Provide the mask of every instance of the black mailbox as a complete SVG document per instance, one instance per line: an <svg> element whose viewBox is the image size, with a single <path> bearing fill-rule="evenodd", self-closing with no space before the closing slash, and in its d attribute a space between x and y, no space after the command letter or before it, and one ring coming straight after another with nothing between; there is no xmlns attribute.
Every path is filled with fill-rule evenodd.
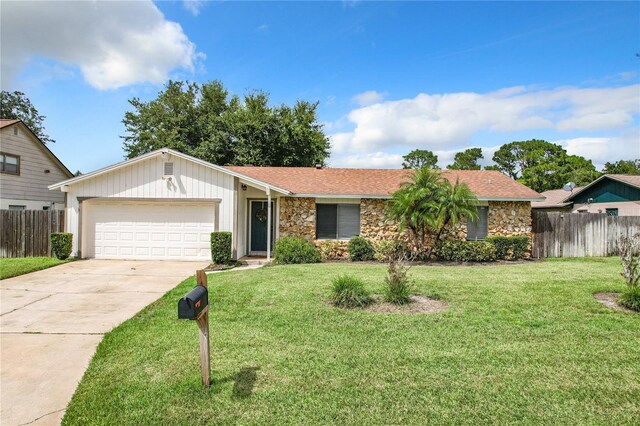
<svg viewBox="0 0 640 426"><path fill-rule="evenodd" d="M208 304L208 290L203 286L198 285L182 298L178 302L178 319L188 319L195 320L205 308Z"/></svg>

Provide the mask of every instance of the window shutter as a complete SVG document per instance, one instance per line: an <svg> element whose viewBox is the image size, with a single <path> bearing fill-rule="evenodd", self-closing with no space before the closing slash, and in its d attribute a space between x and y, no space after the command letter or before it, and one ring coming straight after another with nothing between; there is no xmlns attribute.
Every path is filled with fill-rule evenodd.
<svg viewBox="0 0 640 426"><path fill-rule="evenodd" d="M348 204L338 204L338 239L346 239L360 234L360 205Z"/></svg>
<svg viewBox="0 0 640 426"><path fill-rule="evenodd" d="M474 222L469 219L467 221L467 240L482 240L486 238L488 234L488 206L477 206L478 219Z"/></svg>
<svg viewBox="0 0 640 426"><path fill-rule="evenodd" d="M316 204L316 239L335 239L337 234L337 206L334 204Z"/></svg>

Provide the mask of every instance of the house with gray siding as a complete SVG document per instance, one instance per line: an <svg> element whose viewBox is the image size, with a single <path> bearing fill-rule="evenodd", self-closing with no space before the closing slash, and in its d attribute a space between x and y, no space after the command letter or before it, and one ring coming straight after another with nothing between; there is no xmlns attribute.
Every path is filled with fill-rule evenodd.
<svg viewBox="0 0 640 426"><path fill-rule="evenodd" d="M36 135L21 120L0 119L0 209L23 210L34 210L65 209L65 194L48 190L48 186L74 176L66 167Z"/></svg>

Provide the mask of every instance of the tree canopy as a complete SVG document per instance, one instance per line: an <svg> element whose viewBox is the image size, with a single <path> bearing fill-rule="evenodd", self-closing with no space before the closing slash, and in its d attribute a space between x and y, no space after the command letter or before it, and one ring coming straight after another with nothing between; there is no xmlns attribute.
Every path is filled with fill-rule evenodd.
<svg viewBox="0 0 640 426"><path fill-rule="evenodd" d="M47 116L41 115L26 95L22 92L17 91L11 92L2 90L0 97L0 118L5 119L20 119L43 143L56 142L52 138L47 135L44 128L44 121Z"/></svg>
<svg viewBox="0 0 640 426"><path fill-rule="evenodd" d="M527 186L539 192L560 188L570 180L579 185L586 185L600 176L592 162L580 156L568 155L565 149L558 145L542 140L515 141L501 146L492 157L497 166L485 169L497 169Z"/></svg>
<svg viewBox="0 0 640 426"><path fill-rule="evenodd" d="M299 99L293 106L284 105L274 106L269 105L269 95L261 91L250 91L242 97L235 95L231 97L220 81L213 81L202 84L170 81L155 99L145 103L135 97L129 101L135 110L126 112L123 122L128 133L123 138L126 157L131 158L164 147L171 148L215 164L270 166L305 166L324 165L329 153L329 141L316 117L317 104Z"/></svg>
<svg viewBox="0 0 640 426"><path fill-rule="evenodd" d="M454 158L454 162L446 167L449 169L456 170L480 170L481 166L478 164L478 160L484 158L482 152L481 148L470 148L460 152L456 153Z"/></svg>
<svg viewBox="0 0 640 426"><path fill-rule="evenodd" d="M625 174L640 175L640 158L635 160L620 160L616 162L606 162L603 169L603 173L612 174Z"/></svg>
<svg viewBox="0 0 640 426"><path fill-rule="evenodd" d="M420 169L426 167L433 169L438 169L437 165L438 157L432 151L420 149L416 149L403 156L403 161L402 165L404 169Z"/></svg>

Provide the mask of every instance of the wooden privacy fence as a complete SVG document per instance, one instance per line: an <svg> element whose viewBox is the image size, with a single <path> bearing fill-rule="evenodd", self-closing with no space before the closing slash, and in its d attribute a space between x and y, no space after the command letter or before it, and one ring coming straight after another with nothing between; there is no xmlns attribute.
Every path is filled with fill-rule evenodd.
<svg viewBox="0 0 640 426"><path fill-rule="evenodd" d="M640 216L608 216L604 214L579 213L539 212L533 211L532 216L533 240L532 257L538 258L547 257L576 257L609 256L618 255L618 242L621 237L631 237L640 234Z"/></svg>
<svg viewBox="0 0 640 426"><path fill-rule="evenodd" d="M1 229L0 234L0 257L5 258L40 256L51 256L50 232L64 232L64 210L24 210L20 211L8 210L0 210Z"/></svg>

